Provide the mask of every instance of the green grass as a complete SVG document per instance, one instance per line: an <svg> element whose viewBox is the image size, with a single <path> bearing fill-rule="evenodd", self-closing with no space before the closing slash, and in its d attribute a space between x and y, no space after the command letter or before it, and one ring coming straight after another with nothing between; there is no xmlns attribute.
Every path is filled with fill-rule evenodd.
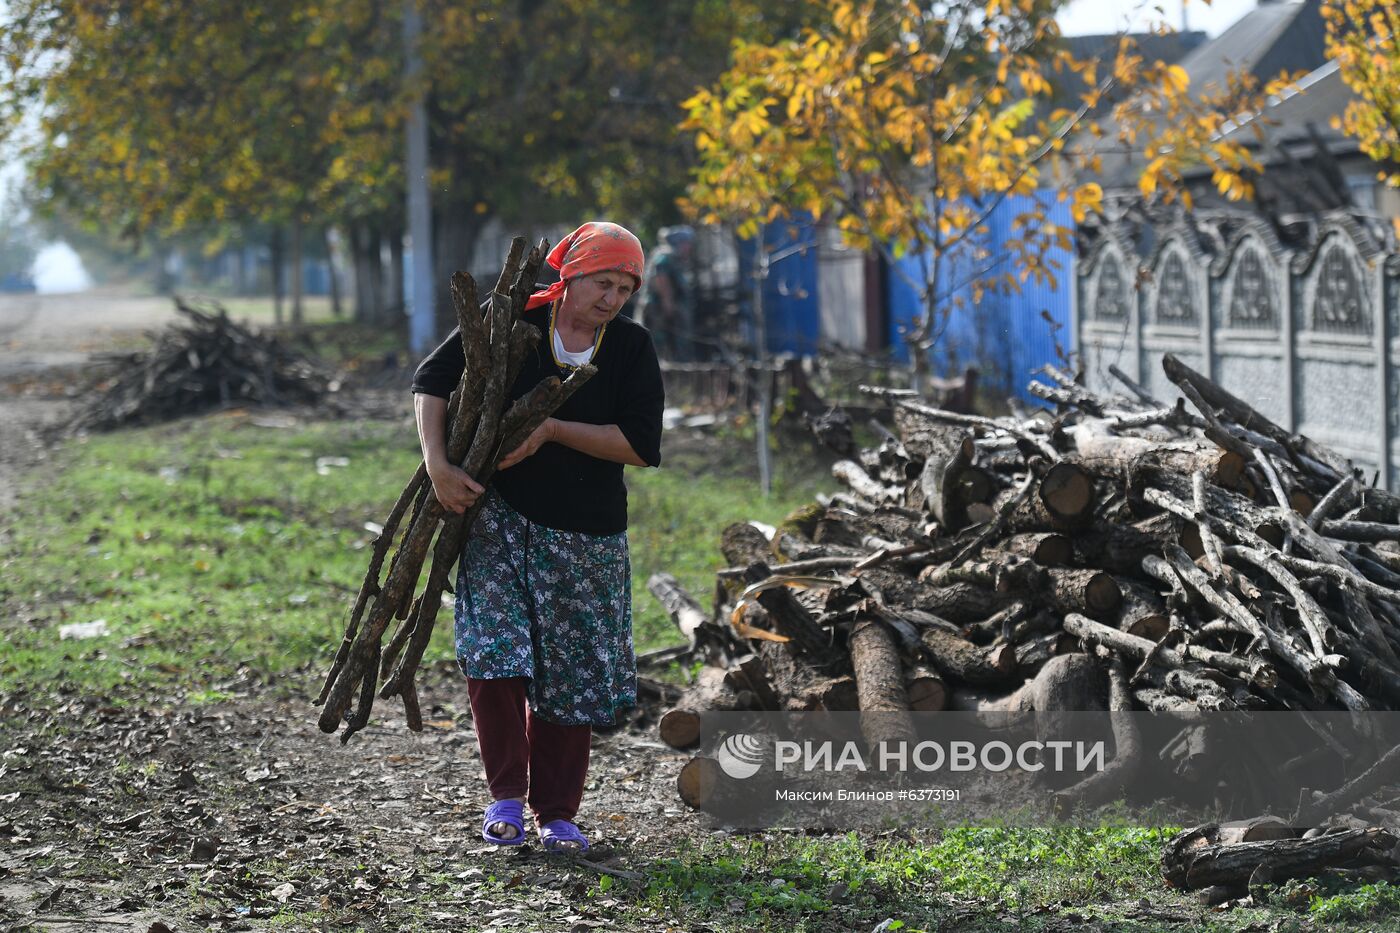
<svg viewBox="0 0 1400 933"><path fill-rule="evenodd" d="M1353 923L1364 922L1375 924L1383 918L1388 920L1388 930L1400 927L1400 886L1387 882L1378 882L1331 894L1315 893L1306 889L1300 892L1309 896L1308 906L1311 916L1320 921L1332 923Z"/></svg>
<svg viewBox="0 0 1400 933"><path fill-rule="evenodd" d="M272 295L254 296L221 296L216 299L228 310L230 316L236 320L246 320L254 324L266 326L275 323L275 305ZM329 296L303 296L303 322L308 325L335 322ZM283 318L285 323L291 323L291 300L289 295L283 299ZM342 296L343 313L348 319L353 313L351 303Z"/></svg>
<svg viewBox="0 0 1400 933"><path fill-rule="evenodd" d="M0 694L59 684L122 696L125 685L155 689L183 702L216 702L242 668L262 677L324 662L340 638L351 598L364 574L372 535L363 525L382 520L417 461L415 435L408 421L320 423L289 429L258 426L246 413L235 412L71 442L53 460L65 467L44 479L42 492L25 496L0 547L0 604L5 605L7 649L0 661ZM639 651L677 641L673 625L645 587L647 575L670 569L705 603L721 563L717 534L728 522L752 517L772 522L810 495L818 477L781 484L772 500L762 501L740 466L697 474L693 456L661 470L629 470L636 638ZM59 640L60 625L106 619L109 635L87 640ZM451 658L449 612L443 610L428 660ZM317 474L321 457L347 457L350 465Z"/></svg>
<svg viewBox="0 0 1400 933"><path fill-rule="evenodd" d="M1031 915L1052 906L1089 908L1160 891L1155 869L1161 843L1171 832L1161 829L990 829L966 827L949 830L932 842L883 841L870 846L852 833L835 839L788 837L717 842L659 867L647 894L666 906L723 908L738 899L746 911L834 912L843 908L858 911L900 906L887 913L915 928L930 925L954 904L994 904L1013 913Z"/></svg>
<svg viewBox="0 0 1400 933"><path fill-rule="evenodd" d="M1382 883L1309 900L1281 886L1268 905L1222 913L1199 906L1193 896L1168 890L1158 876L1160 851L1174 828L1102 826L1039 828L960 827L923 837L912 834L872 841L855 835L816 837L777 833L709 840L652 864L646 882L632 891L629 906L655 908L674 921L714 922L716 918L736 918L723 929L803 931L872 928L883 920L894 920L889 930L1063 930L1067 922L1115 930L1189 929L1222 931L1396 929L1397 888ZM1318 884L1293 882L1292 887L1315 892Z"/></svg>

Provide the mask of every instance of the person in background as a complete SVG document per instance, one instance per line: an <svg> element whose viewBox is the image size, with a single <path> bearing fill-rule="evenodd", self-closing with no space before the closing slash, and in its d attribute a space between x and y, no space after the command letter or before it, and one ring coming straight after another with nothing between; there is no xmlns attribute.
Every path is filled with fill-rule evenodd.
<svg viewBox="0 0 1400 933"><path fill-rule="evenodd" d="M649 274L641 321L652 333L662 357L677 361L691 361L697 358L695 344L695 294L691 267L695 235L691 227L683 225L661 229L662 243L653 253L649 263Z"/></svg>

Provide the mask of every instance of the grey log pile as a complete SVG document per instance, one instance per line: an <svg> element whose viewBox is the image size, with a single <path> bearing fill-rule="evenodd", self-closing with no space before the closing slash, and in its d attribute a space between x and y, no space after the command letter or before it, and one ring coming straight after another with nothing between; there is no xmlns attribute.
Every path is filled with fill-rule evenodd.
<svg viewBox="0 0 1400 933"><path fill-rule="evenodd" d="M698 735L698 710L965 710L983 712L1034 709L1036 697L1076 696L1085 709L1117 708L1185 713L1216 710L1368 711L1400 709L1400 498L1372 486L1338 454L1271 421L1170 354L1162 365L1183 398L1163 405L1133 383L1118 397L1090 393L1070 373L1048 366L1033 390L1049 407L1016 417L983 417L933 408L903 394L871 391L891 404L893 431L875 422L878 443L835 465L833 473L845 489L792 514L772 535L749 523L725 529L720 545L729 567L719 572L713 611L704 621L664 574L650 582L675 605L685 604L686 656L714 667L660 724L661 739L678 748L691 747ZM1171 766L1189 772L1190 742L1168 755ZM1042 682L1072 675L1093 677L1089 687ZM1122 670L1121 690L1110 689L1113 669ZM1086 664L1052 664L1068 654Z"/></svg>

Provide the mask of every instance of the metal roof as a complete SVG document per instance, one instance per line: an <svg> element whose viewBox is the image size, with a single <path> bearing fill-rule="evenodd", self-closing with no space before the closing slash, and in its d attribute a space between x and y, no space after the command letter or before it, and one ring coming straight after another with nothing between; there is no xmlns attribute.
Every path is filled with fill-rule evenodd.
<svg viewBox="0 0 1400 933"><path fill-rule="evenodd" d="M1190 88L1199 93L1225 90L1230 72L1247 72L1263 83L1277 76L1281 72L1312 71L1324 65L1325 28L1320 15L1321 0L1303 0L1303 2L1275 2L1261 3L1215 39L1192 50L1179 63L1191 78Z"/></svg>

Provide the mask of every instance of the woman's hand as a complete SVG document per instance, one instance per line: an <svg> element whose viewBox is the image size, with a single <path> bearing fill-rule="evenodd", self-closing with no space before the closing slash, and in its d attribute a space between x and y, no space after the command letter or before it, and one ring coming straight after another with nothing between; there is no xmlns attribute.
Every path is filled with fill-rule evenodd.
<svg viewBox="0 0 1400 933"><path fill-rule="evenodd" d="M506 455L497 465L497 469L505 469L534 454L543 444L552 440L554 435L555 418L547 418L520 446Z"/></svg>
<svg viewBox="0 0 1400 933"><path fill-rule="evenodd" d="M428 467L428 474L438 501L447 511L457 514L462 514L473 505L484 492L483 487L464 471L448 462L444 461Z"/></svg>

